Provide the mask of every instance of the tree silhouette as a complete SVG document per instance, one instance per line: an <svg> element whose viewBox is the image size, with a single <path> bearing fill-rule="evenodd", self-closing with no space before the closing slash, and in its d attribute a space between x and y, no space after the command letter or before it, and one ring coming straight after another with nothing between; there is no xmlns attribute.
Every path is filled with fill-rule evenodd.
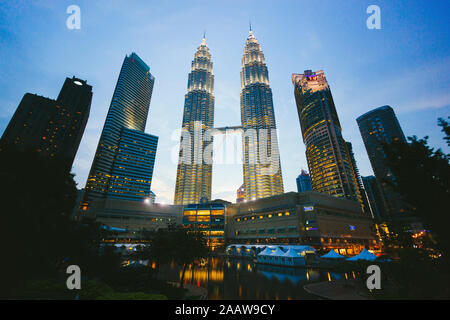
<svg viewBox="0 0 450 320"><path fill-rule="evenodd" d="M158 268L160 265L174 262L182 266L182 274L180 280L180 287L183 286L185 274L187 267L195 262L208 255L209 252L204 235L200 231L193 229L188 229L171 223L168 228L160 229L156 232L148 232L142 236L149 241L149 245L139 249L135 257L139 259L148 259L155 262Z"/></svg>
<svg viewBox="0 0 450 320"><path fill-rule="evenodd" d="M65 273L66 266L70 264L76 264L80 266L84 275L95 274L101 264L101 260L109 255L98 256L100 240L104 237L99 224L81 225L71 221L70 217L75 204L77 193L76 184L63 159L51 159L40 156L37 152L30 150L24 151L18 150L13 146L0 143L0 194L2 206L2 221L0 228L2 243L6 244L2 253L8 259L6 263L2 263L2 273L3 278L0 295L7 297L13 295L20 296L20 288L31 281L58 276ZM109 268L115 267L110 264Z"/></svg>
<svg viewBox="0 0 450 320"><path fill-rule="evenodd" d="M449 123L442 118L439 118L438 121L438 125L442 127L442 131L444 132L446 136L445 135L444 139L450 147L450 128ZM449 118L450 120L450 117Z"/></svg>
<svg viewBox="0 0 450 320"><path fill-rule="evenodd" d="M436 150L428 145L427 138L419 139L415 136L408 138L409 143L395 141L388 145L384 145L384 149L386 156L386 162L394 177L392 184L391 184L396 191L401 194L406 202L413 206L414 210L414 215L418 216L424 224L433 234L439 249L446 252L446 258L450 252L450 234L447 229L450 224L450 217L448 210L450 195L450 172L449 157L439 149ZM439 122L446 134L445 138L448 143L449 131L448 124L443 120L439 118Z"/></svg>

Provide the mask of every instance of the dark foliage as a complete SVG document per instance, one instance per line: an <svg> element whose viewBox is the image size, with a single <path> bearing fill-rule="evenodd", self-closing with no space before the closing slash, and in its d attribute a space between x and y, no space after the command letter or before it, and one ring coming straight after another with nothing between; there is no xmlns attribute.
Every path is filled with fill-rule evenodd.
<svg viewBox="0 0 450 320"><path fill-rule="evenodd" d="M2 207L2 222L0 232L4 246L3 254L7 263L2 263L2 278L1 295L6 297L20 296L20 288L32 281L49 277L54 277L65 272L67 265L76 264L82 268L84 275L91 275L99 272L102 267L111 263L112 255L106 251L103 256L98 255L99 244L103 234L98 224L82 225L74 223L70 219L76 201L77 191L73 176L66 168L65 162L59 159L50 159L42 157L37 153L32 151L20 151L11 146L1 144L0 149L0 192Z"/></svg>
<svg viewBox="0 0 450 320"><path fill-rule="evenodd" d="M390 262L377 262L381 267L383 279L382 290L372 292L373 297L387 299L450 299L450 234L447 229L450 224L450 216L448 210L450 195L450 173L449 156L443 153L440 149L436 150L427 145L427 137L420 139L415 136L408 138L409 143L395 141L389 145L384 145L387 164L395 178L390 184L413 208L413 214L419 218L431 233L425 234L420 241L420 248L417 248L417 240L413 240L410 233L402 223L391 222L389 234L382 234L386 252L398 260ZM438 122L446 135L444 139L449 143L449 127L446 121L440 118Z"/></svg>
<svg viewBox="0 0 450 320"><path fill-rule="evenodd" d="M191 230L172 224L166 229L160 229L155 233L148 232L142 236L150 242L148 246L140 247L135 256L138 259L155 261L157 266L173 262L184 267L180 281L180 286L183 285L185 271L189 265L207 256L209 252L206 242L206 240L201 232L197 230Z"/></svg>
<svg viewBox="0 0 450 320"><path fill-rule="evenodd" d="M450 281L449 265L447 260L430 258L428 250L408 248L410 249L403 249L398 251L398 260L389 262L377 262L376 264L380 266L382 279L381 282L381 290L372 290L371 295L378 299L450 299L450 289L449 285Z"/></svg>
<svg viewBox="0 0 450 320"><path fill-rule="evenodd" d="M444 140L446 141L449 146L450 146L450 126L448 122L442 118L439 118L438 121L438 125L442 127L442 130L445 134ZM450 119L450 117L447 118Z"/></svg>
<svg viewBox="0 0 450 320"><path fill-rule="evenodd" d="M81 290L67 290L64 282L59 279L49 279L35 281L26 286L23 293L22 298L29 299L41 299L64 300L147 300L164 300L168 299L165 295L148 293L140 291L138 292L116 292L111 286L99 281L86 280L81 283Z"/></svg>
<svg viewBox="0 0 450 320"><path fill-rule="evenodd" d="M107 283L114 291L121 292L143 292L153 294L162 294L170 299L182 299L185 292L182 288L178 288L162 280L156 279L156 271L150 267L142 265L143 266L132 266L123 268L107 274L100 277L101 281Z"/></svg>
<svg viewBox="0 0 450 320"><path fill-rule="evenodd" d="M450 224L450 216L448 212L450 196L450 168L448 156L439 149L435 150L427 145L427 137L420 139L414 136L408 138L410 143L405 143L397 141L389 145L384 146L387 164L395 177L393 184L394 189L403 196L406 202L413 206L415 215L419 217L427 228L430 229L435 238L439 249L446 252L447 257L450 253L450 234L447 229Z"/></svg>

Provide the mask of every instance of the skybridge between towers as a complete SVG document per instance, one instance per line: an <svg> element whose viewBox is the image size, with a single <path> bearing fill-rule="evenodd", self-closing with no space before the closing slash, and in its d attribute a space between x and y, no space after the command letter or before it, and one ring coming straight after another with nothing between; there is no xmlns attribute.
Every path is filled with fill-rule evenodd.
<svg viewBox="0 0 450 320"><path fill-rule="evenodd" d="M227 126L223 127L213 128L213 135L224 134L234 133L237 132L242 134L243 132L243 130L242 126Z"/></svg>

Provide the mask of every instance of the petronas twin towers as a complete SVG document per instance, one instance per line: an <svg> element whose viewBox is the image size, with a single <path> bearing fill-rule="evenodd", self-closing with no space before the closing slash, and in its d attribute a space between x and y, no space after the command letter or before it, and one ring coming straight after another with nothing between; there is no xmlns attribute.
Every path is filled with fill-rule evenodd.
<svg viewBox="0 0 450 320"><path fill-rule="evenodd" d="M188 77L188 86L185 98L181 137L179 158L175 191L174 204L184 204L199 203L201 198L205 197L211 200L212 160L212 149L209 156L204 154L212 147L212 137L206 136L211 134L214 123L214 77L212 71L213 65L211 60L211 56L204 37L200 46L198 47L191 65L191 71ZM211 142L208 146L208 138Z"/></svg>
<svg viewBox="0 0 450 320"><path fill-rule="evenodd" d="M245 200L254 200L283 193L283 185L271 88L269 84L268 72L263 53L251 29L244 48L242 60L241 79L241 112L243 156L243 173ZM185 99L174 201L175 204L188 204L199 203L204 200L211 200L211 193L214 121L214 84L213 65L210 52L204 37L201 44L197 49L188 78L188 86Z"/></svg>

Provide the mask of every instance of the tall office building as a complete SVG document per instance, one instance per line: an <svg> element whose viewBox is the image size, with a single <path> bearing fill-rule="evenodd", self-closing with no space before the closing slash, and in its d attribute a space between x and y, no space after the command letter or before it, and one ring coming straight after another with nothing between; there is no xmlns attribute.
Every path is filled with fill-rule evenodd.
<svg viewBox="0 0 450 320"><path fill-rule="evenodd" d="M237 190L237 194L236 203L239 203L244 201L245 199L244 185L241 185Z"/></svg>
<svg viewBox="0 0 450 320"><path fill-rule="evenodd" d="M243 167L245 200L253 200L283 193L283 183L274 110L273 106L272 93L269 83L268 71L263 52L251 29L243 51L241 75L241 93L240 98L242 127L243 131L242 141L243 147Z"/></svg>
<svg viewBox="0 0 450 320"><path fill-rule="evenodd" d="M310 175L304 170L301 170L301 174L296 178L297 190L299 192L311 191L313 190L312 187Z"/></svg>
<svg viewBox="0 0 450 320"><path fill-rule="evenodd" d="M64 161L69 171L71 168L89 117L92 95L92 88L86 81L73 77L66 79L60 92L56 100L51 99L28 93L24 95L16 111L4 132L2 136L2 141L10 144L14 144L18 149L25 150L25 149L37 151L42 155L49 158L59 158Z"/></svg>
<svg viewBox="0 0 450 320"><path fill-rule="evenodd" d="M386 221L386 212L383 201L382 196L377 180L374 176L367 176L362 178L362 180L369 204L369 208L373 218L378 222Z"/></svg>
<svg viewBox="0 0 450 320"><path fill-rule="evenodd" d="M82 210L86 210L90 201L94 199L109 198L116 198L128 200L142 200L149 197L157 145L158 137L144 133L154 83L154 79L147 65L137 54L133 53L125 58L119 76L95 155L86 185L83 200L80 206Z"/></svg>
<svg viewBox="0 0 450 320"><path fill-rule="evenodd" d="M342 136L341 128L332 95L323 70L315 72L307 70L302 74L293 74L292 79L299 118L304 142L306 146L306 156L311 177L313 191L327 193L333 196L345 198L362 202L361 196L355 171L353 167L351 156L346 143Z"/></svg>
<svg viewBox="0 0 450 320"><path fill-rule="evenodd" d="M212 136L210 135L214 125L214 84L213 65L210 52L204 37L200 45L195 53L191 66L191 70L188 76L188 82L187 91L185 98L181 139L174 200L174 204L191 204L200 203L201 198L211 200L212 160L212 148L209 152L208 146L212 146Z"/></svg>
<svg viewBox="0 0 450 320"><path fill-rule="evenodd" d="M365 191L363 185L359 171L358 166L357 168L356 160L354 154L352 145L350 142L346 142L347 146L351 159L358 185L361 195L362 202L363 206L363 211L370 214L370 209L368 199Z"/></svg>
<svg viewBox="0 0 450 320"><path fill-rule="evenodd" d="M383 149L383 144L386 143L388 144L394 141L401 141L406 142L404 134L396 117L393 109L389 106L382 106L366 113L357 118L359 129L371 163L372 168L382 194L382 198L388 219L397 217L405 211L405 205L400 195L393 191L387 182L393 178L392 174L385 163L385 155Z"/></svg>

